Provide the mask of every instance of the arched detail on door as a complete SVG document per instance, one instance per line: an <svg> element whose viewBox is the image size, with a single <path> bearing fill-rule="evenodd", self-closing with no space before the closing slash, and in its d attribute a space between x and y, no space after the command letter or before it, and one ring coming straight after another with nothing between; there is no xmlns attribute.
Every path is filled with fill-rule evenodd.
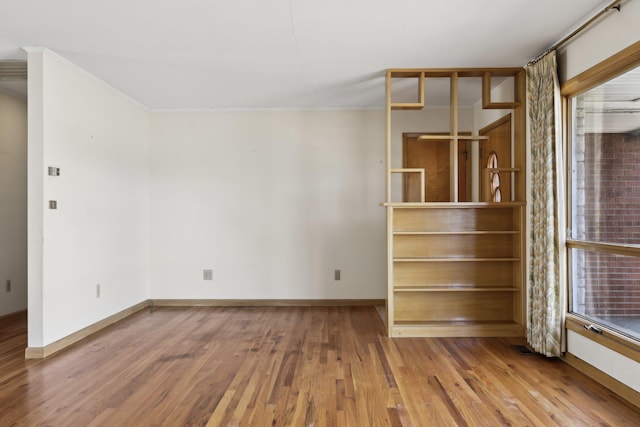
<svg viewBox="0 0 640 427"><path fill-rule="evenodd" d="M490 193L492 202L501 202L500 176L498 172L492 172L490 179ZM493 151L488 155L486 167L488 169L497 169L499 166L499 161L497 153Z"/></svg>

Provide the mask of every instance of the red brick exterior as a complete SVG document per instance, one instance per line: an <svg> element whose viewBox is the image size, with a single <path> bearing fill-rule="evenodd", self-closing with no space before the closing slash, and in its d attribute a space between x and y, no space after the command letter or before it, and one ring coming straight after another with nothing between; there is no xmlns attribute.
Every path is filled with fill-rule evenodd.
<svg viewBox="0 0 640 427"><path fill-rule="evenodd" d="M579 182L583 179L584 193L583 215L578 208L578 216L584 215L584 226L577 237L589 241L640 244L640 134L584 134L584 164L582 169L584 177L577 176ZM640 317L640 258L613 255L589 252L580 257L574 267L584 271L575 273L585 284L582 293L584 314L597 317Z"/></svg>

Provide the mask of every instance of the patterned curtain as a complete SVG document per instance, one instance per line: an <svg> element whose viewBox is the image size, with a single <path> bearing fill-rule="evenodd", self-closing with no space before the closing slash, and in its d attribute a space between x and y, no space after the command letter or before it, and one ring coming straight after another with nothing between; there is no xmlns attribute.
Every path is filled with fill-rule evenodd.
<svg viewBox="0 0 640 427"><path fill-rule="evenodd" d="M527 67L527 94L529 117L529 130L531 146L531 225L529 252L530 258L527 309L527 340L534 350L547 356L559 356L565 351L564 320L566 311L565 242L562 230L564 230L564 186L562 152L560 133L561 126L559 85L557 71L556 54L553 50L536 63Z"/></svg>

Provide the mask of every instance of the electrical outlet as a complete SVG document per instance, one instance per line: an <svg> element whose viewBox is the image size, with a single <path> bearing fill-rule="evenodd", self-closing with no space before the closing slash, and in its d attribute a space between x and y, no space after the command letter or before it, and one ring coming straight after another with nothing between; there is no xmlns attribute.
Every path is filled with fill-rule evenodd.
<svg viewBox="0 0 640 427"><path fill-rule="evenodd" d="M341 279L341 270L337 269L335 270L334 271L334 280L336 281L340 281Z"/></svg>
<svg viewBox="0 0 640 427"><path fill-rule="evenodd" d="M213 270L209 269L205 269L204 271L203 269L203 280L213 280Z"/></svg>
<svg viewBox="0 0 640 427"><path fill-rule="evenodd" d="M10 279L7 279L6 282L6 292L11 292L12 290L12 284Z"/></svg>
<svg viewBox="0 0 640 427"><path fill-rule="evenodd" d="M98 284L96 286L96 298L100 298L101 296L101 286L102 285Z"/></svg>

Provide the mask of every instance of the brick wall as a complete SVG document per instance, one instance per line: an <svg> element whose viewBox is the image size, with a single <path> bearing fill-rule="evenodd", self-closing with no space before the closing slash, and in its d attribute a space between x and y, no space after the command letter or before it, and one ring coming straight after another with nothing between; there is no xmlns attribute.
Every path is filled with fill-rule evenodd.
<svg viewBox="0 0 640 427"><path fill-rule="evenodd" d="M630 134L585 134L576 139L574 169L575 190L574 215L574 237L590 241L640 244L640 133ZM574 251L574 311L597 317L640 317L640 258L579 251Z"/></svg>

